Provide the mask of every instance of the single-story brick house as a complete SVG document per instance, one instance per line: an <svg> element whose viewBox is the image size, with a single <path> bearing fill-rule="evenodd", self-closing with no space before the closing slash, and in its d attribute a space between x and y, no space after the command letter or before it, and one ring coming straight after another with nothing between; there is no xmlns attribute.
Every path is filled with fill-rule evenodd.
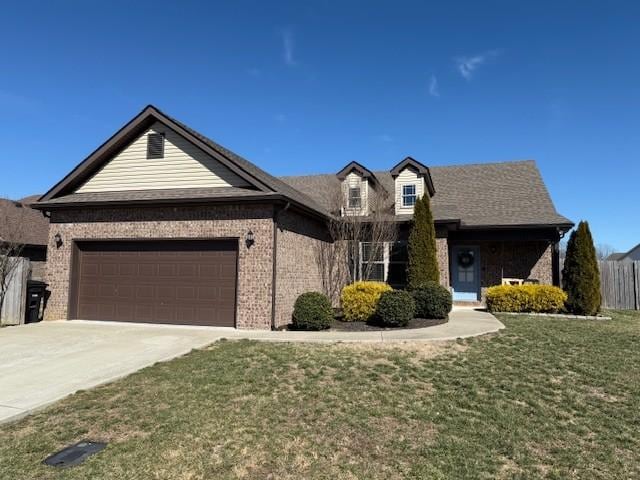
<svg viewBox="0 0 640 480"><path fill-rule="evenodd" d="M608 261L631 262L636 261L640 261L640 243L626 252L618 252L610 254L605 260Z"/></svg>
<svg viewBox="0 0 640 480"><path fill-rule="evenodd" d="M364 261L376 263L369 276L401 285L407 257L403 250L415 200L424 193L431 196L442 282L452 288L456 299L478 300L484 288L508 278L527 279L549 284L558 282L558 240L573 224L556 211L534 162L528 161L429 168L409 156L387 171L373 172L353 161L336 174L277 178L149 105L69 173L33 206L50 216L47 279L51 292L45 319L81 319L233 326L239 328L278 328L290 322L294 301L301 292L323 289L323 277L317 251L333 242L328 225L352 214L366 219L372 212L372 197L384 199L375 209L384 209L399 228L398 240L390 243L379 257L350 259L356 272ZM340 209L331 202L334 191L345 201Z"/></svg>
<svg viewBox="0 0 640 480"><path fill-rule="evenodd" d="M29 206L38 199L41 195L32 195L18 200L0 199L0 245L19 245L19 256L29 259L31 268L31 280L43 280L44 276L49 232L49 220L38 211ZM10 251L8 247L0 249L5 252Z"/></svg>

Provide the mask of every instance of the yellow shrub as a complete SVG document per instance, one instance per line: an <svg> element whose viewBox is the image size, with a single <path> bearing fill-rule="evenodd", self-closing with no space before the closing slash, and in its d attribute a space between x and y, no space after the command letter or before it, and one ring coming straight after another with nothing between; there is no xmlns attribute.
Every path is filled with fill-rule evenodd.
<svg viewBox="0 0 640 480"><path fill-rule="evenodd" d="M491 287L487 290L486 299L488 310L494 312L521 312L544 313L556 313L562 310L568 295L560 288L548 285L503 285Z"/></svg>
<svg viewBox="0 0 640 480"><path fill-rule="evenodd" d="M373 316L379 299L383 292L393 290L388 284L382 282L366 281L358 281L344 287L341 293L341 302L345 321L367 321Z"/></svg>

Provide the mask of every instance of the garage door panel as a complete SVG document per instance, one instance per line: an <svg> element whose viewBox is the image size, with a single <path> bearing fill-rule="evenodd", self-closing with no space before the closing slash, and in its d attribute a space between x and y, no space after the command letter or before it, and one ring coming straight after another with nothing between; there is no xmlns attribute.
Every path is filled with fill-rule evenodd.
<svg viewBox="0 0 640 480"><path fill-rule="evenodd" d="M135 304L125 303L119 303L116 308L116 314L117 318L135 318L136 308Z"/></svg>
<svg viewBox="0 0 640 480"><path fill-rule="evenodd" d="M119 263L118 266L119 270L118 272L120 276L132 276L137 274L137 265L133 263Z"/></svg>
<svg viewBox="0 0 640 480"><path fill-rule="evenodd" d="M176 297L180 298L184 300L194 300L198 297L196 296L197 286L183 286L177 285L175 291L176 289Z"/></svg>
<svg viewBox="0 0 640 480"><path fill-rule="evenodd" d="M135 286L131 285L121 284L118 287L118 296L122 303L129 303L135 300Z"/></svg>
<svg viewBox="0 0 640 480"><path fill-rule="evenodd" d="M97 290L97 297L108 299L114 299L118 296L117 293L116 286L112 284L99 284Z"/></svg>
<svg viewBox="0 0 640 480"><path fill-rule="evenodd" d="M94 263L87 262L82 264L81 269L81 273L84 275L97 275L99 272L99 268L98 264Z"/></svg>
<svg viewBox="0 0 640 480"><path fill-rule="evenodd" d="M146 241L78 242L78 278L74 280L77 292L75 317L84 319L228 326L235 326L235 311L237 266L237 241L201 241Z"/></svg>
<svg viewBox="0 0 640 480"><path fill-rule="evenodd" d="M158 275L163 276L172 276L176 275L176 265L172 264L159 264L158 267Z"/></svg>
<svg viewBox="0 0 640 480"><path fill-rule="evenodd" d="M216 264L203 264L199 266L199 275L203 276L207 276L220 277L221 273L222 265Z"/></svg>
<svg viewBox="0 0 640 480"><path fill-rule="evenodd" d="M178 306L176 309L176 323L187 323L193 319L197 319L196 315L196 311L195 307L185 306Z"/></svg>
<svg viewBox="0 0 640 480"><path fill-rule="evenodd" d="M218 298L219 294L219 290L214 286L201 286L203 287L198 287L197 292L197 296L198 300L212 300Z"/></svg>
<svg viewBox="0 0 640 480"><path fill-rule="evenodd" d="M154 286L150 285L137 285L135 288L135 296L136 300L141 301L147 300L151 299L157 302L161 301L163 299L157 297Z"/></svg>
<svg viewBox="0 0 640 480"><path fill-rule="evenodd" d="M98 287L94 285L88 284L84 284L80 286L79 291L80 296L90 298L97 298L98 296Z"/></svg>
<svg viewBox="0 0 640 480"><path fill-rule="evenodd" d="M176 286L158 286L155 293L157 298L161 299L161 303L169 302L173 302L176 298Z"/></svg>
<svg viewBox="0 0 640 480"><path fill-rule="evenodd" d="M135 307L135 317L133 320L129 320L120 318L118 320L141 322L154 322L154 306L150 304L145 305L143 304L137 304Z"/></svg>
<svg viewBox="0 0 640 480"><path fill-rule="evenodd" d="M167 306L156 306L155 311L155 318L157 322L162 323L174 323L176 320L175 307Z"/></svg>
<svg viewBox="0 0 640 480"><path fill-rule="evenodd" d="M199 265L195 263L181 263L177 265L177 275L181 276L190 277L198 277L198 269Z"/></svg>
<svg viewBox="0 0 640 480"><path fill-rule="evenodd" d="M80 306L78 314L79 318L84 318L89 319L94 318L98 316L98 304L84 304Z"/></svg>
<svg viewBox="0 0 640 480"><path fill-rule="evenodd" d="M157 271L158 265L155 263L140 263L138 267L138 275L143 276L153 276L157 275Z"/></svg>
<svg viewBox="0 0 640 480"><path fill-rule="evenodd" d="M101 303L97 305L97 315L101 318L114 318L116 311L116 303Z"/></svg>
<svg viewBox="0 0 640 480"><path fill-rule="evenodd" d="M236 277L236 266L234 265L226 265L222 264L224 265L220 265L220 277L225 279L234 278Z"/></svg>
<svg viewBox="0 0 640 480"><path fill-rule="evenodd" d="M234 299L235 295L235 288L231 286L227 287L220 287L220 296L224 298Z"/></svg>

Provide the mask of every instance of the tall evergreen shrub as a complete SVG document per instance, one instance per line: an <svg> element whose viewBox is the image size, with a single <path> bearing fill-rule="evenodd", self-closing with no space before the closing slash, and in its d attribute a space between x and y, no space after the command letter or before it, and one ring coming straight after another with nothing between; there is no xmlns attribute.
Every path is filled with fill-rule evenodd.
<svg viewBox="0 0 640 480"><path fill-rule="evenodd" d="M426 282L439 282L439 271L437 259L436 240L435 227L431 210L429 195L425 194L417 200L414 209L414 216L408 242L408 282L410 288L416 288L420 285Z"/></svg>
<svg viewBox="0 0 640 480"><path fill-rule="evenodd" d="M595 315L600 309L601 303L600 276L593 239L587 222L582 220L572 233L568 241L565 261L562 274L563 280L563 288L568 296L566 304L567 310L577 315Z"/></svg>

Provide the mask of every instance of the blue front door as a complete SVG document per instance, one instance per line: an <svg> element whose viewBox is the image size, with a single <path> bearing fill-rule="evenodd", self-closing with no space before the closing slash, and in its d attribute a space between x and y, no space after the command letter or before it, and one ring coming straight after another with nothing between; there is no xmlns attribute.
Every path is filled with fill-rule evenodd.
<svg viewBox="0 0 640 480"><path fill-rule="evenodd" d="M477 301L480 297L480 263L479 248L474 246L452 246L450 259L453 293L453 299L463 301Z"/></svg>

